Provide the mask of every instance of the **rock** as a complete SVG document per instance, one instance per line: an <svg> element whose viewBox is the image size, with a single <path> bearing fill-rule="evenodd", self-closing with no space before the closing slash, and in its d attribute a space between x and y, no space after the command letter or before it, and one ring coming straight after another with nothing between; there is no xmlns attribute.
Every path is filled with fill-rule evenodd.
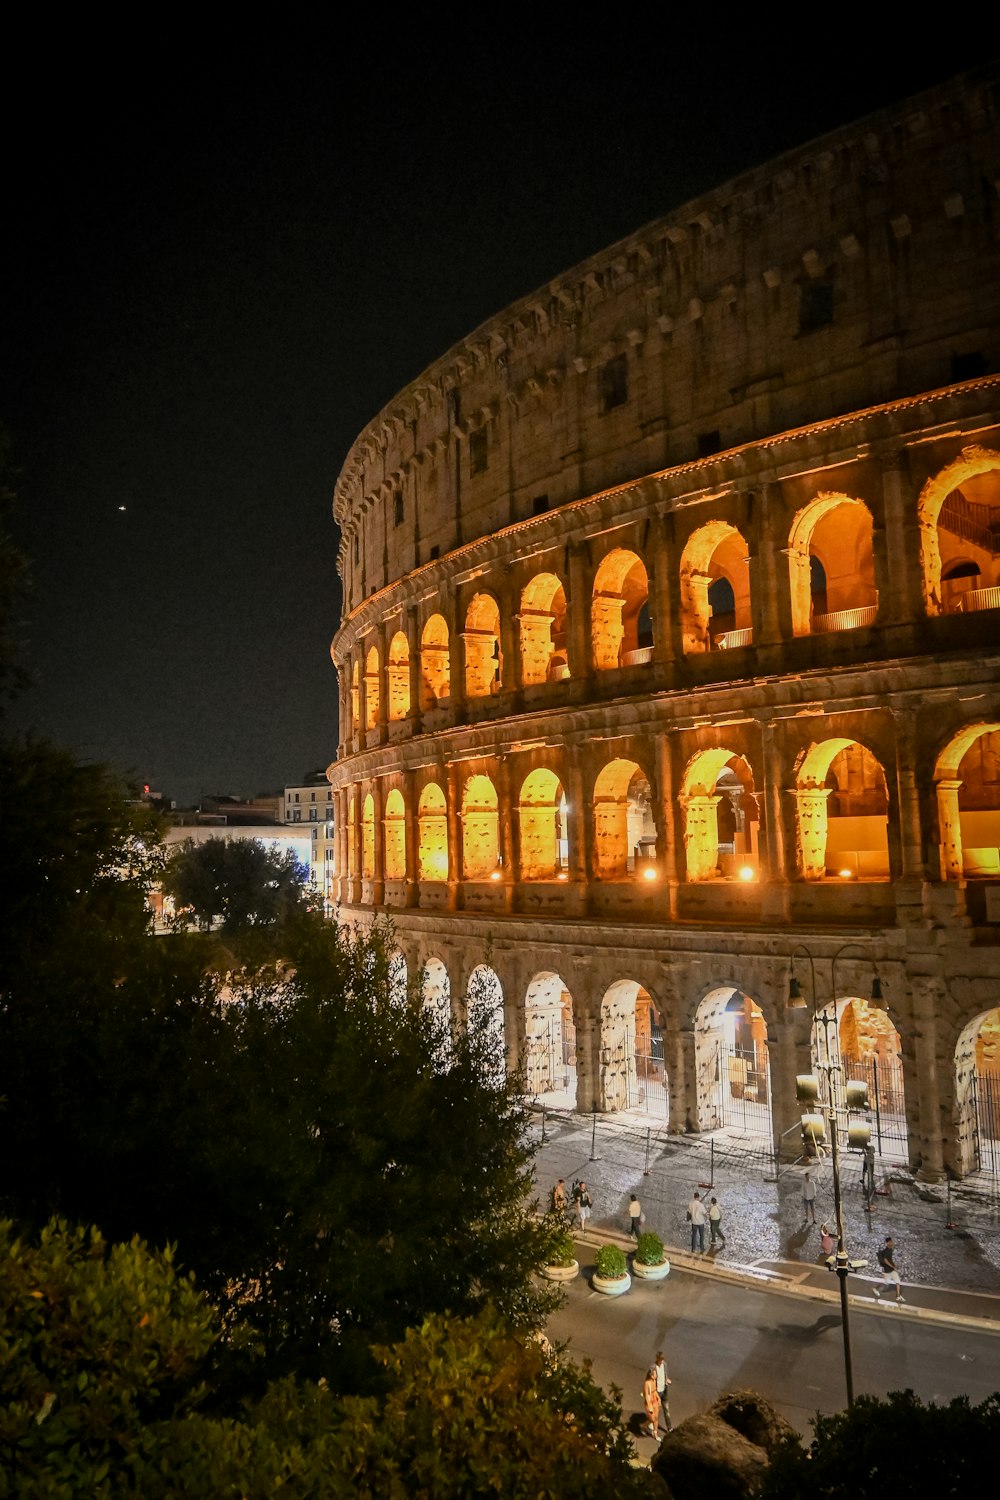
<svg viewBox="0 0 1000 1500"><path fill-rule="evenodd" d="M716 1500L745 1500L759 1492L771 1453L794 1430L766 1400L749 1390L738 1390L721 1396L708 1412L685 1421L664 1439L651 1464L651 1469L665 1480L676 1500L703 1500L707 1492Z"/></svg>

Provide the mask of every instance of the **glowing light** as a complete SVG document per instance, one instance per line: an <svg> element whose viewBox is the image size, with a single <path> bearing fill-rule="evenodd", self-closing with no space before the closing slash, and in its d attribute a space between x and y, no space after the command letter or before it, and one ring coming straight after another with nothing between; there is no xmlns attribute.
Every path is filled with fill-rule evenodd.
<svg viewBox="0 0 1000 1500"><path fill-rule="evenodd" d="M843 879L849 879L853 877L853 871L848 868L843 868L838 871L839 877Z"/></svg>
<svg viewBox="0 0 1000 1500"><path fill-rule="evenodd" d="M565 872L560 872L557 877L559 881L568 881L568 874Z"/></svg>
<svg viewBox="0 0 1000 1500"><path fill-rule="evenodd" d="M748 882L755 880L756 873L753 867L745 865L739 869L739 877L741 881Z"/></svg>
<svg viewBox="0 0 1000 1500"><path fill-rule="evenodd" d="M657 877L657 873L655 869L651 867L647 867L643 872L643 879L647 881L655 881Z"/></svg>
<svg viewBox="0 0 1000 1500"><path fill-rule="evenodd" d="M495 870L490 874L490 879L495 882L500 881L502 877L500 871Z"/></svg>

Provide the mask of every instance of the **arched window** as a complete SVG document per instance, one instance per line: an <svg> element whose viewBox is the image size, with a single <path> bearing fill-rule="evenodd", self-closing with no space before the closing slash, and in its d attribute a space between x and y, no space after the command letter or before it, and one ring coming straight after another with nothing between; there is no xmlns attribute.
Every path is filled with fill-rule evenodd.
<svg viewBox="0 0 1000 1500"><path fill-rule="evenodd" d="M717 520L706 523L689 538L682 552L680 571L681 607L683 649L687 654L749 645L752 641L748 547L741 534L727 522Z"/></svg>
<svg viewBox="0 0 1000 1500"><path fill-rule="evenodd" d="M470 881L485 881L499 873L500 860L499 839L498 800L492 781L485 775L473 774L465 784L462 807L463 879Z"/></svg>
<svg viewBox="0 0 1000 1500"><path fill-rule="evenodd" d="M387 795L385 807L385 859L384 870L386 880L397 881L405 879L406 871L405 814L402 793L394 787Z"/></svg>
<svg viewBox="0 0 1000 1500"><path fill-rule="evenodd" d="M616 548L604 558L595 575L591 607L593 663L596 669L603 670L639 664L650 659L652 650L652 633L647 609L644 628L649 637L649 644L640 646L640 620L648 600L648 579L644 563L635 553Z"/></svg>
<svg viewBox="0 0 1000 1500"><path fill-rule="evenodd" d="M447 815L445 794L436 783L431 782L424 787L420 796L418 808L418 869L419 879L423 881L446 881L448 876Z"/></svg>
<svg viewBox="0 0 1000 1500"><path fill-rule="evenodd" d="M377 649L373 646L366 656L365 680L366 730L372 730L377 727L379 720L380 694L379 683L379 658Z"/></svg>
<svg viewBox="0 0 1000 1500"><path fill-rule="evenodd" d="M421 673L421 710L427 712L450 699L450 670L448 626L443 616L434 613L427 621L422 632L420 657Z"/></svg>
<svg viewBox="0 0 1000 1500"><path fill-rule="evenodd" d="M973 445L964 449L960 456L927 481L918 500L923 590L927 614L963 613L1000 608L1000 452Z"/></svg>
<svg viewBox="0 0 1000 1500"><path fill-rule="evenodd" d="M812 746L799 767L794 788L801 867L805 879L887 879L889 875L888 828L888 795L884 770L868 748L849 739L833 738Z"/></svg>
<svg viewBox="0 0 1000 1500"><path fill-rule="evenodd" d="M604 767L597 778L594 791L594 853L595 873L599 879L622 879L655 871L656 837L650 785L642 769L634 761L614 760Z"/></svg>
<svg viewBox="0 0 1000 1500"><path fill-rule="evenodd" d="M375 870L375 825L374 802L373 796L369 793L365 798L363 805L362 822L362 877L368 881L374 878Z"/></svg>
<svg viewBox="0 0 1000 1500"><path fill-rule="evenodd" d="M529 773L521 787L518 808L520 835L520 873L523 880L553 880L566 871L568 863L567 820L566 797L557 776L550 770L541 768Z"/></svg>
<svg viewBox="0 0 1000 1500"><path fill-rule="evenodd" d="M552 574L539 574L523 590L519 616L522 683L526 686L563 679L569 676L566 639L566 601L564 589L558 578Z"/></svg>
<svg viewBox="0 0 1000 1500"><path fill-rule="evenodd" d="M389 648L387 675L388 681L388 719L392 722L405 720L410 710L409 653L407 636L400 630L393 635Z"/></svg>
<svg viewBox="0 0 1000 1500"><path fill-rule="evenodd" d="M465 653L466 697L471 698L485 697L500 690L502 675L502 662L500 648L500 622L499 607L492 595L476 594L469 605L464 635Z"/></svg>
<svg viewBox="0 0 1000 1500"><path fill-rule="evenodd" d="M824 493L817 496L795 516L790 535L788 551L793 633L797 635L824 633L870 625L876 620L878 597L875 585L871 513L861 500L839 493Z"/></svg>

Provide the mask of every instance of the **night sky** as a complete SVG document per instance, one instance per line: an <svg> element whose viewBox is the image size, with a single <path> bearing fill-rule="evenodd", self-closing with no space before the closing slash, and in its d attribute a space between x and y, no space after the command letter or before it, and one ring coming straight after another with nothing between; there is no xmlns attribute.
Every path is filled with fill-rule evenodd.
<svg viewBox="0 0 1000 1500"><path fill-rule="evenodd" d="M337 686L328 650L341 610L331 492L350 443L380 407L446 349L507 304L670 209L792 146L957 73L976 60L935 40L915 62L864 39L780 65L766 46L726 35L723 60L698 55L715 26L707 17L696 41L650 20L630 41L571 48L560 32L460 44L442 18L439 42L414 49L313 30L291 52L277 41L240 61L229 47L202 47L196 60L162 46L124 62L117 48L65 37L62 65L9 53L2 112L7 168L0 182L3 288L0 304L0 416L13 438L14 535L32 563L33 591L19 614L23 664L36 678L9 718L188 804L209 793L249 796L297 781L336 755Z"/></svg>

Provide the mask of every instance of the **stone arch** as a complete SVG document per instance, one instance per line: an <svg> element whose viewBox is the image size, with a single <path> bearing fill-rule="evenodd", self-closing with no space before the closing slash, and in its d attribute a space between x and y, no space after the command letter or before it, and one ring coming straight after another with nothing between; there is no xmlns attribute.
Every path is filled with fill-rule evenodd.
<svg viewBox="0 0 1000 1500"><path fill-rule="evenodd" d="M648 620L648 576L644 563L635 552L618 548L607 554L598 567L593 584L591 609L593 664L596 670L612 669L650 659L653 639L640 639L640 619L645 627Z"/></svg>
<svg viewBox="0 0 1000 1500"><path fill-rule="evenodd" d="M600 1012L599 1108L607 1112L636 1110L667 1120L669 1113L669 1089L664 1057L662 1012L643 985L633 979L620 979L611 984L602 996Z"/></svg>
<svg viewBox="0 0 1000 1500"><path fill-rule="evenodd" d="M473 774L466 781L463 791L462 812L463 879L471 881L487 881L499 873L500 857L498 796L492 781L487 775Z"/></svg>
<svg viewBox="0 0 1000 1500"><path fill-rule="evenodd" d="M372 646L367 653L365 664L365 728L370 731L377 727L379 719L380 696L379 677L379 656L377 647Z"/></svg>
<svg viewBox="0 0 1000 1500"><path fill-rule="evenodd" d="M422 970L421 987L421 1003L430 1010L450 1014L451 1000L450 980L447 968L442 959L433 955L425 960Z"/></svg>
<svg viewBox="0 0 1000 1500"><path fill-rule="evenodd" d="M384 820L384 874L386 880L399 881L406 878L406 831L405 810L402 792L397 788L392 788L386 797Z"/></svg>
<svg viewBox="0 0 1000 1500"><path fill-rule="evenodd" d="M445 794L436 782L429 782L422 789L418 805L418 879L422 881L447 881L448 875L447 808Z"/></svg>
<svg viewBox="0 0 1000 1500"><path fill-rule="evenodd" d="M519 617L522 685L526 686L565 679L570 676L567 658L566 614L566 597L562 583L556 575L542 572L531 579L522 592Z"/></svg>
<svg viewBox="0 0 1000 1500"><path fill-rule="evenodd" d="M369 792L364 799L362 813L362 877L368 881L374 878L375 870L375 817L374 796Z"/></svg>
<svg viewBox="0 0 1000 1500"><path fill-rule="evenodd" d="M917 513L920 535L921 583L926 613L931 616L975 609L1000 607L1000 452L971 444L954 460L926 481L917 500ZM968 573L961 580L961 587L944 586L943 576L957 559L974 560L979 569L979 588L967 588Z"/></svg>
<svg viewBox="0 0 1000 1500"><path fill-rule="evenodd" d="M495 971L488 964L479 964L470 973L466 988L465 1013L470 1024L477 1022L481 1025L490 1045L494 1081L500 1085L506 1078L504 999L501 982Z"/></svg>
<svg viewBox="0 0 1000 1500"><path fill-rule="evenodd" d="M355 790L351 788L348 794L348 803L347 822L348 826L347 873L349 877L357 877L357 820L358 816L357 801Z"/></svg>
<svg viewBox="0 0 1000 1500"><path fill-rule="evenodd" d="M633 761L617 759L605 764L596 779L593 797L594 821L594 874L599 879L623 879L642 872L643 868L655 869L656 851L656 833L650 784L642 768Z"/></svg>
<svg viewBox="0 0 1000 1500"><path fill-rule="evenodd" d="M568 825L566 796L558 775L546 768L538 768L527 775L521 786L517 807L520 835L520 875L523 880L552 880L565 877L568 869Z"/></svg>
<svg viewBox="0 0 1000 1500"><path fill-rule="evenodd" d="M1000 1007L977 1013L961 1031L955 1048L955 1094L956 1132L958 1159L955 1165L958 1175L965 1176L974 1171L987 1171L1000 1176Z"/></svg>
<svg viewBox="0 0 1000 1500"><path fill-rule="evenodd" d="M715 879L752 880L759 874L759 813L752 770L745 758L727 747L696 752L689 762L684 775L679 798L683 810L686 877L691 883Z"/></svg>
<svg viewBox="0 0 1000 1500"><path fill-rule="evenodd" d="M821 492L796 514L790 531L788 553L793 635L797 636L869 625L876 619L878 597L874 573L873 518L865 502L841 492Z"/></svg>
<svg viewBox="0 0 1000 1500"><path fill-rule="evenodd" d="M728 522L714 519L695 531L684 546L680 566L680 587L682 646L686 654L749 644L752 638L748 547L741 533ZM712 588L723 579L730 587L723 601L720 590ZM724 604L726 612L715 615L713 608Z"/></svg>
<svg viewBox="0 0 1000 1500"><path fill-rule="evenodd" d="M491 593L476 593L468 606L463 637L465 649L465 691L468 698L486 697L499 691L502 679L502 661L500 641L500 605Z"/></svg>
<svg viewBox="0 0 1000 1500"><path fill-rule="evenodd" d="M359 662L355 658L352 668L350 692L351 734L359 732L361 727L360 718L360 689L359 685L360 677Z"/></svg>
<svg viewBox="0 0 1000 1500"><path fill-rule="evenodd" d="M957 880L997 877L1000 873L1000 723L982 721L965 727L954 735L938 756L934 773L942 879Z"/></svg>
<svg viewBox="0 0 1000 1500"><path fill-rule="evenodd" d="M743 990L729 983L711 988L698 1005L695 1020L696 1120L699 1130L730 1128L771 1141L772 1137L771 1093L767 1020L759 1004Z"/></svg>
<svg viewBox="0 0 1000 1500"><path fill-rule="evenodd" d="M794 789L799 854L802 874L806 880L835 879L888 879L890 875L888 841L888 790L883 767L868 747L850 738L836 737L811 745L798 766Z"/></svg>
<svg viewBox="0 0 1000 1500"><path fill-rule="evenodd" d="M427 619L421 635L420 658L420 675L421 711L428 711L436 708L441 702L450 701L450 657L448 625L443 615L435 613Z"/></svg>
<svg viewBox="0 0 1000 1500"><path fill-rule="evenodd" d="M388 685L388 719L393 722L405 720L410 709L409 658L409 647L407 638L404 632L398 630L393 636L389 646L387 671Z"/></svg>
<svg viewBox="0 0 1000 1500"><path fill-rule="evenodd" d="M892 1152L904 1160L908 1159L908 1139L901 1037L887 1010L876 1007L861 996L837 998L837 1039L845 1080L863 1080L868 1086L873 1147L882 1155ZM820 1040L814 1029L813 1044L814 1056L818 1056Z"/></svg>
<svg viewBox="0 0 1000 1500"><path fill-rule="evenodd" d="M535 975L528 985L525 996L525 1038L524 1069L527 1093L533 1097L546 1096L546 1102L573 1109L576 1105L576 1035L572 996L560 975L544 970Z"/></svg>

